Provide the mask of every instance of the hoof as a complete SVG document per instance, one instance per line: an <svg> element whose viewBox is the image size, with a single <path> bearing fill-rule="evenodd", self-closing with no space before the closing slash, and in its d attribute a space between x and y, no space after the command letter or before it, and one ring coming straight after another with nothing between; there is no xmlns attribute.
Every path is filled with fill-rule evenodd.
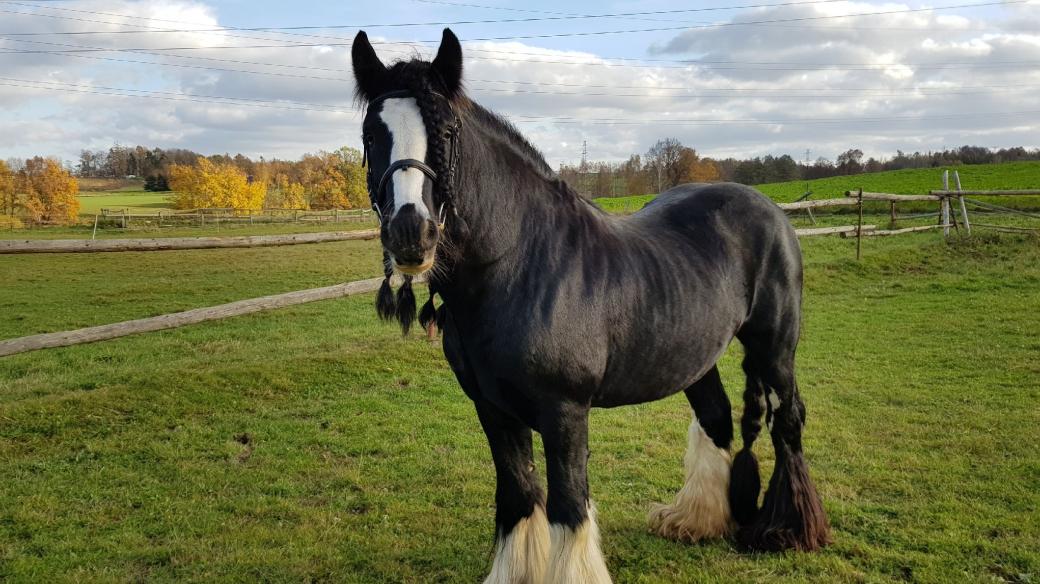
<svg viewBox="0 0 1040 584"><path fill-rule="evenodd" d="M788 550L807 551L817 551L831 542L829 524L816 489L810 479L806 462L801 453L787 455L776 467L761 510L755 520L749 525L741 529L738 538L739 543L751 550L772 552Z"/></svg>

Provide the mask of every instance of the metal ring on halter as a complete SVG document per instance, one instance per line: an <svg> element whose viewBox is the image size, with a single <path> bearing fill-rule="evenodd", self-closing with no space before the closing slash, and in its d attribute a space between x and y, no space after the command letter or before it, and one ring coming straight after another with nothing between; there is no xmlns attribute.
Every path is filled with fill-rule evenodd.
<svg viewBox="0 0 1040 584"><path fill-rule="evenodd" d="M446 223L446 217L445 210L446 202L442 202L439 208L438 213L438 229L442 231L444 230Z"/></svg>

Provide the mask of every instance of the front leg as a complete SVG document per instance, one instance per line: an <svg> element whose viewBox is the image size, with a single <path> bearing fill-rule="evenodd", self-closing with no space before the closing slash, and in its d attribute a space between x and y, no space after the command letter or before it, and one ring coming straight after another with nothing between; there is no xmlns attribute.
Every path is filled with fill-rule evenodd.
<svg viewBox="0 0 1040 584"><path fill-rule="evenodd" d="M544 507L544 496L534 469L531 429L484 399L476 399L475 403L480 421L487 437L496 469L497 482L496 493L496 547L494 563L484 584L539 584L543 581L550 544L549 530Z"/></svg>
<svg viewBox="0 0 1040 584"><path fill-rule="evenodd" d="M551 536L551 548L545 582L549 584L599 584L611 581L599 544L600 536L595 519L595 509L590 500L587 479L589 406L564 402L548 408L539 418L545 450L549 492L547 510Z"/></svg>

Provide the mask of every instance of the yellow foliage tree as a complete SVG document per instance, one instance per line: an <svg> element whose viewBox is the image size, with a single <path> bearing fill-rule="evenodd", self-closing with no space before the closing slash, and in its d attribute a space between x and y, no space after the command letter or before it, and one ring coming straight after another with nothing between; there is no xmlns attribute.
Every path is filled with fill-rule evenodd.
<svg viewBox="0 0 1040 584"><path fill-rule="evenodd" d="M75 178L56 161L37 157L26 161L26 165L19 174L18 186L24 195L21 205L33 222L47 222L61 224L70 224L78 221L80 206L78 197L79 187Z"/></svg>
<svg viewBox="0 0 1040 584"><path fill-rule="evenodd" d="M270 190L267 197L266 206L270 208L297 209L309 209L306 197L306 190L304 186L296 182L292 182L286 174L278 174L274 181L275 188Z"/></svg>
<svg viewBox="0 0 1040 584"><path fill-rule="evenodd" d="M180 209L203 208L228 208L253 210L262 208L267 190L266 181L250 181L248 176L232 163L215 163L200 156L194 166L174 164L168 170L170 188L175 192L174 198L175 206Z"/></svg>
<svg viewBox="0 0 1040 584"><path fill-rule="evenodd" d="M15 174L5 161L0 160L0 214L13 216L17 205L17 191L16 187Z"/></svg>
<svg viewBox="0 0 1040 584"><path fill-rule="evenodd" d="M338 151L341 161L341 167L346 181L345 194L349 208L368 208L370 204L368 196L366 171L362 164L362 153L356 149L348 147L343 147Z"/></svg>
<svg viewBox="0 0 1040 584"><path fill-rule="evenodd" d="M317 209L346 208L365 208L369 207L365 171L361 164L361 151L346 147L334 152L321 152L315 155L305 155L301 162L302 174L302 182L305 187L311 207Z"/></svg>

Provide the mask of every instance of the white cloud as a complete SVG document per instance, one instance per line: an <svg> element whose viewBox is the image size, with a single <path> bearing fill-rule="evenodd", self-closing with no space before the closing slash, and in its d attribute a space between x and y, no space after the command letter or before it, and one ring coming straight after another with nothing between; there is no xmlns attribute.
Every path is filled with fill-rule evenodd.
<svg viewBox="0 0 1040 584"><path fill-rule="evenodd" d="M511 118L554 164L577 161L584 141L593 160L619 159L645 151L657 138L676 137L706 154L718 157L789 153L799 158L806 148L830 158L853 145L876 157L901 150L934 149L968 143L995 146L1040 146L1040 116L966 117L966 113L1040 111L1040 29L1035 9L1019 6L988 20L937 11L759 25L691 29L647 47L633 46L618 36L618 52L656 60L618 62L586 52L553 50L518 42L466 43L466 79L473 99ZM360 116L353 110L348 47L321 47L183 51L193 59L125 53L86 53L78 55L0 54L0 77L71 84L77 86L6 82L35 88L0 86L0 157L54 154L73 159L81 148L103 148L115 142L294 158L305 152L356 144ZM308 37L286 37L272 33L181 33L24 37L20 40L104 47L205 47L314 41ZM164 28L192 28L170 21L185 21L206 29L221 25L213 6L199 2L93 0L75 4L77 9L139 16L135 24ZM903 9L904 4L839 3L749 10L735 16L735 23ZM5 14L5 29L64 31L125 30L121 25ZM110 92L109 87L192 94L203 102L149 99L54 91L44 87ZM416 49L406 45L376 45L385 61L416 55ZM721 120L710 124L668 123L568 123L589 120ZM4 41L0 50L63 47ZM208 103L206 96L227 96L250 100L236 105ZM103 59L152 61L166 65L143 65ZM79 16L117 24L116 16ZM275 75L255 75L219 69L262 71ZM682 66L680 59L699 61L698 65Z"/></svg>

